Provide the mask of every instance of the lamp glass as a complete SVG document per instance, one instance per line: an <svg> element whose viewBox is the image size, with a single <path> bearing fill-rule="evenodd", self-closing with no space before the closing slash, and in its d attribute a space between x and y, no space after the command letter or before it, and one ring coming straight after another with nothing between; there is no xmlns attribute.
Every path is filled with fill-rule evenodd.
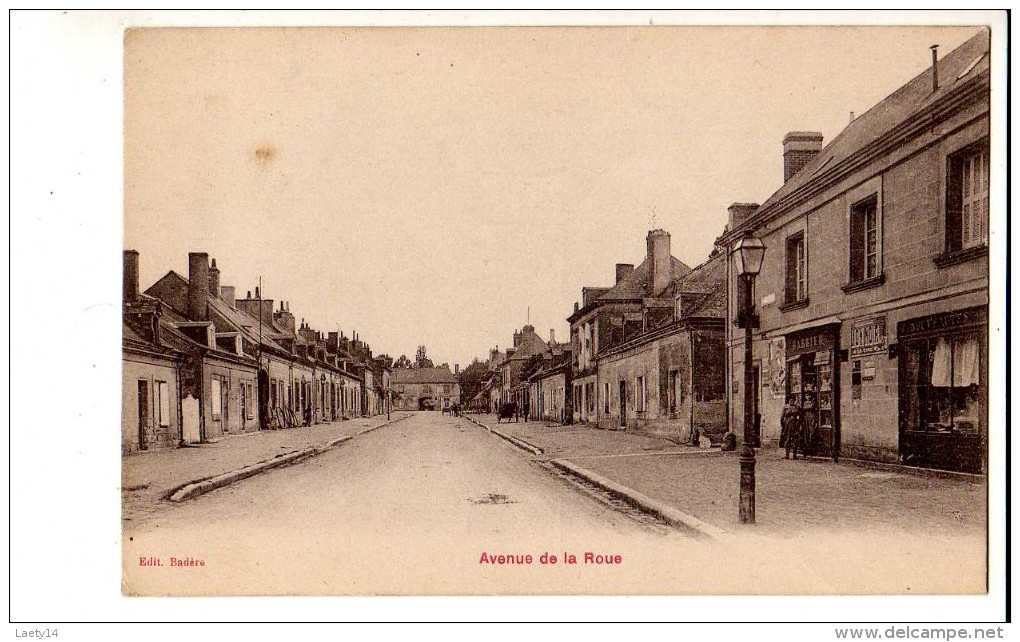
<svg viewBox="0 0 1020 642"><path fill-rule="evenodd" d="M760 239L748 236L740 239L733 248L733 253L735 260L735 267L738 275L746 275L755 276L760 272L766 247Z"/></svg>

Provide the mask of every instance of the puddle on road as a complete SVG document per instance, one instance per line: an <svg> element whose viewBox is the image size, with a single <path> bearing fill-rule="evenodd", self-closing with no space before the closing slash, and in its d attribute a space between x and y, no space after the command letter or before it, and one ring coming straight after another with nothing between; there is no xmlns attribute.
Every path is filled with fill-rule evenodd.
<svg viewBox="0 0 1020 642"><path fill-rule="evenodd" d="M497 493L488 493L488 494L476 499L469 499L472 503L477 505L488 504L496 505L499 504L507 504L516 503L516 501L511 499L509 496Z"/></svg>

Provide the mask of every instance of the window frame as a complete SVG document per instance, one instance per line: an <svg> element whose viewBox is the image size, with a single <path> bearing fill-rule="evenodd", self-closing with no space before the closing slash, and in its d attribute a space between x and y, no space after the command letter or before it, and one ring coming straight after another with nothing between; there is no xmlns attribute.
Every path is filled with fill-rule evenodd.
<svg viewBox="0 0 1020 642"><path fill-rule="evenodd" d="M221 377L217 375L213 375L210 380L210 403L211 401L210 414L212 420L221 420L223 416L222 397L222 381Z"/></svg>
<svg viewBox="0 0 1020 642"><path fill-rule="evenodd" d="M167 381L161 380L155 380L155 393L156 423L157 427L165 428L171 425L170 418L171 412L169 386Z"/></svg>
<svg viewBox="0 0 1020 642"><path fill-rule="evenodd" d="M635 378L635 406L636 412L646 412L647 406L647 392L646 388L647 384L645 375L640 375Z"/></svg>
<svg viewBox="0 0 1020 642"><path fill-rule="evenodd" d="M945 168L945 179L942 205L943 209L944 239L943 251L934 257L937 268L942 268L982 256L987 256L989 243L991 176L989 138L983 137L946 155ZM963 168L968 160L980 156L984 162L984 171L983 182L987 189L983 196L985 204L981 238L977 241L969 241L964 238L964 219Z"/></svg>
<svg viewBox="0 0 1020 642"><path fill-rule="evenodd" d="M779 307L781 311L800 308L808 305L808 265L807 236L804 229L800 229L786 237L784 245L785 250L784 259L784 304ZM791 261L791 253L798 253ZM792 282L791 279L791 264L792 266Z"/></svg>

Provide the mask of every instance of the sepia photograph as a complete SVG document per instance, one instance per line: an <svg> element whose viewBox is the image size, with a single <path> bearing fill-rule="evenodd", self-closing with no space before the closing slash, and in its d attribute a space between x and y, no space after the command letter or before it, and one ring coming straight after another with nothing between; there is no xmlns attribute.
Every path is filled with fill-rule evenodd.
<svg viewBox="0 0 1020 642"><path fill-rule="evenodd" d="M109 90L121 97L121 212L103 212L120 231L101 246L119 289L104 316L120 349L105 355L119 380L102 380L116 406L98 438L120 486L105 493L120 509L108 526L119 532L118 598L356 596L986 596L1002 585L1002 483L1006 459L1003 262L1007 216L1003 84L1008 32L998 14L915 11L873 20L770 20L769 15L656 12L586 13L591 20L490 18L396 12L393 20L306 20L290 11L235 22L125 14L115 26L121 64Z"/></svg>

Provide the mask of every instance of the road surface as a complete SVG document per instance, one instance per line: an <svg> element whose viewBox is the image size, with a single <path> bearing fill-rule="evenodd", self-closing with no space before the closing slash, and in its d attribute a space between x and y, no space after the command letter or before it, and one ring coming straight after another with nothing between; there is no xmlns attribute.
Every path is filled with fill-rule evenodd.
<svg viewBox="0 0 1020 642"><path fill-rule="evenodd" d="M704 558L704 546L682 533L661 525L642 523L591 498L510 445L465 420L433 413L417 413L411 418L368 433L324 455L223 488L180 505L170 505L124 531L125 593L195 595L225 593L261 594L584 593L633 592L638 582L643 592L684 592L678 583L695 567L681 564L662 574L662 558ZM570 554L576 556L576 564L567 563Z"/></svg>

